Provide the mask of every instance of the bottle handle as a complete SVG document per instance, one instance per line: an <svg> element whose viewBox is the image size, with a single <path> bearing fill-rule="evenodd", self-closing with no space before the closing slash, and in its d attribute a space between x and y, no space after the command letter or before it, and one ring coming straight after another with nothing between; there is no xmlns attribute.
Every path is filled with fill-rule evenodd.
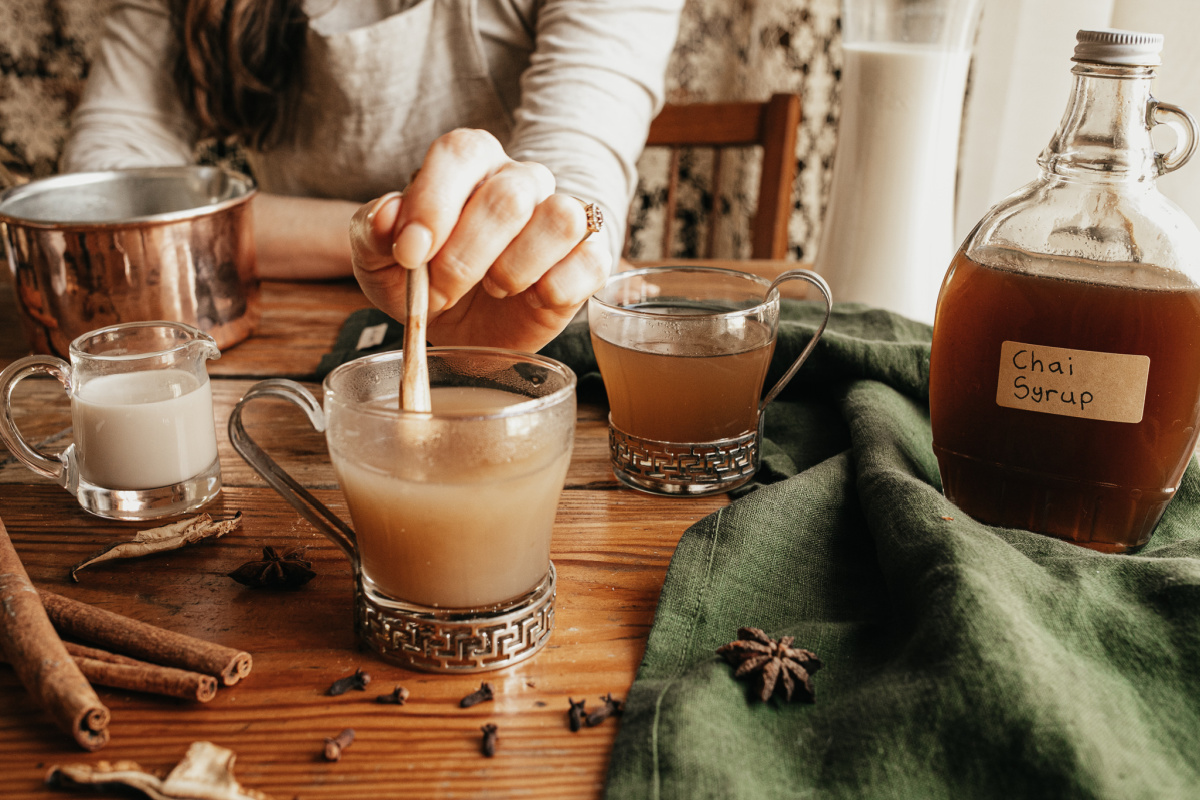
<svg viewBox="0 0 1200 800"><path fill-rule="evenodd" d="M325 432L326 418L319 404L310 392L297 382L285 379L270 379L256 383L246 392L233 409L228 422L229 438L236 452L274 489L320 532L341 548L350 560L357 575L360 569L355 532L276 463L246 432L242 419L242 411L249 402L265 397L285 400L303 409L316 432Z"/></svg>
<svg viewBox="0 0 1200 800"><path fill-rule="evenodd" d="M1152 99L1150 107L1150 120L1152 125L1165 124L1175 133L1177 141L1174 147L1168 152L1155 154L1158 171L1160 176L1174 171L1184 165L1193 155L1197 146L1197 123L1189 113L1176 105Z"/></svg>
<svg viewBox="0 0 1200 800"><path fill-rule="evenodd" d="M759 405L760 418L767 407L791 380L815 348L827 325L832 309L832 297L830 288L824 279L817 273L802 269L793 269L782 273L773 281L767 292L768 297L783 283L789 280L803 280L817 287L822 294L826 306L824 318L816 332L786 372L776 383Z"/></svg>
<svg viewBox="0 0 1200 800"><path fill-rule="evenodd" d="M25 378L39 374L53 376L70 395L71 389L70 367L65 361L51 356L33 355L15 361L0 373L0 396L3 406L0 416L0 437L16 459L29 469L42 476L53 480L59 485L74 493L78 486L79 479L74 442L54 458L32 447L22 436L15 423L12 413L12 395L18 383Z"/></svg>

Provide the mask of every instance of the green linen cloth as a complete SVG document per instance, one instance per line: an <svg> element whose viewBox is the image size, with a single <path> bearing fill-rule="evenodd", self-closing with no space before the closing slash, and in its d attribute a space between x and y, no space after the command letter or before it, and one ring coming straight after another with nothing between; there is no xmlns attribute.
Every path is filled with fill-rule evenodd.
<svg viewBox="0 0 1200 800"><path fill-rule="evenodd" d="M1200 798L1200 476L1193 458L1178 494L1148 545L1133 555L1106 555L1027 532L977 524L942 497L926 409L930 328L892 314L851 304L837 304L825 335L809 361L767 412L763 465L754 488L684 533L666 577L642 664L627 699L607 778L607 800L687 800L755 798L1004 798ZM756 626L817 653L826 665L814 677L816 704L759 704L715 649L735 638L739 627ZM349 358L402 345L401 328L379 312L367 309L351 316L321 372ZM604 400L586 324L573 324L542 352L569 363L579 375L581 400ZM817 326L822 308L786 300L770 383L793 361ZM383 342L358 349L362 328L383 324Z"/></svg>
<svg viewBox="0 0 1200 800"><path fill-rule="evenodd" d="M767 413L764 467L757 488L685 531L669 568L642 664L627 700L608 775L608 800L735 798L1187 798L1200 796L1200 488L1195 460L1150 543L1134 555L1107 555L1027 532L977 524L943 497L931 442L927 403L930 328L878 310L840 303L814 356ZM715 649L734 639L740 626L758 627L817 653L826 665L815 676L816 704L759 704ZM777 376L811 337L823 308L786 301L773 371ZM596 370L585 326L572 326L543 352L568 362L588 383Z"/></svg>
<svg viewBox="0 0 1200 800"><path fill-rule="evenodd" d="M324 354L314 374L315 379L322 380L336 367L351 360L403 347L404 328L402 324L376 308L364 308L352 312L345 321L330 352Z"/></svg>

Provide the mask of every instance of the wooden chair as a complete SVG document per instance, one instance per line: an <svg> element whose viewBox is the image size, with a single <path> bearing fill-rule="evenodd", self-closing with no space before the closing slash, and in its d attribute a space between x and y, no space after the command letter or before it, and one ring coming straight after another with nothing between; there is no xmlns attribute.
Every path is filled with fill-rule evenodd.
<svg viewBox="0 0 1200 800"><path fill-rule="evenodd" d="M801 110L799 96L795 94L775 94L767 102L738 102L667 104L651 124L645 147L665 147L671 150L663 235L662 256L668 259L675 223L681 149L708 148L713 150L710 207L703 210L708 219L706 252L702 256L711 256L719 211L722 153L729 148L761 147L762 164L757 207L751 230L752 259L784 259L788 251L788 222L792 209L792 195L796 169L795 147Z"/></svg>

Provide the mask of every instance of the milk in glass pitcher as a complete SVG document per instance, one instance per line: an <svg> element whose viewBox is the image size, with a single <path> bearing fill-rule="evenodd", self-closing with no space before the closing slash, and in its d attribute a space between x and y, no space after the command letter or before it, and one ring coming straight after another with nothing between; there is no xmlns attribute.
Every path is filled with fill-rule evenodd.
<svg viewBox="0 0 1200 800"><path fill-rule="evenodd" d="M954 204L960 129L971 48L981 0L843 0L843 65L840 84L841 113L831 188L813 268L827 280L834 297L884 308L931 323L937 294L947 261L954 252Z"/></svg>

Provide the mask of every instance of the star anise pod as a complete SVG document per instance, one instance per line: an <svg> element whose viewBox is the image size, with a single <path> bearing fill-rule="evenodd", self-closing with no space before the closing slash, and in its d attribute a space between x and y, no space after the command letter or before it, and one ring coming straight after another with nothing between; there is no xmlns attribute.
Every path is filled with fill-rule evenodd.
<svg viewBox="0 0 1200 800"><path fill-rule="evenodd" d="M734 677L740 679L752 676L756 679L759 698L765 703L778 688L787 701L796 700L809 703L816 702L811 676L824 665L815 654L805 649L791 647L795 638L787 635L775 641L760 629L746 627L738 629L738 639L717 649L716 653L736 667Z"/></svg>
<svg viewBox="0 0 1200 800"><path fill-rule="evenodd" d="M298 588L310 581L316 574L311 568L311 562L303 559L304 548L295 548L280 556L272 546L264 546L262 560L247 562L227 575L239 583L254 588Z"/></svg>

